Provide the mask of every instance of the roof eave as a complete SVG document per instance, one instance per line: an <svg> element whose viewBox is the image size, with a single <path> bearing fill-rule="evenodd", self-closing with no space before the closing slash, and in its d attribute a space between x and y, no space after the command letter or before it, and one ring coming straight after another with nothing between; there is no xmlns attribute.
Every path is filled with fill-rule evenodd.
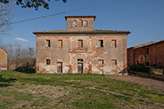
<svg viewBox="0 0 164 109"><path fill-rule="evenodd" d="M127 34L127 35L131 33L132 32L126 31L119 31L121 32L118 31L114 32L116 31L104 32L94 32L86 31L88 32L83 31L77 32L70 32L72 31L66 32L56 32L50 31L52 32L48 32L44 31L46 32L43 31L41 32L33 32L33 34Z"/></svg>
<svg viewBox="0 0 164 109"><path fill-rule="evenodd" d="M95 21L96 17L95 15L89 15L87 16L65 16L65 20L67 20L67 18L94 18Z"/></svg>

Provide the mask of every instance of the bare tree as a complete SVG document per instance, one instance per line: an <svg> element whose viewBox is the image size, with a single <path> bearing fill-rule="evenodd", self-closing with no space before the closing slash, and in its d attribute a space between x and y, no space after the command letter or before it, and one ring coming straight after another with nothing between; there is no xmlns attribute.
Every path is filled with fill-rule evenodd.
<svg viewBox="0 0 164 109"><path fill-rule="evenodd" d="M25 67L23 68L28 69L34 66L34 59L35 61L34 56L34 51L35 53L34 48L26 47L28 48L24 48L22 52L23 56L23 58L21 59L23 59L22 63L22 67Z"/></svg>
<svg viewBox="0 0 164 109"><path fill-rule="evenodd" d="M23 60L23 53L24 49L19 45L15 45L14 48L15 46L14 51L14 59L16 67L16 68L20 67L21 64Z"/></svg>
<svg viewBox="0 0 164 109"><path fill-rule="evenodd" d="M35 57L34 59L35 52L34 48L30 48L30 47L25 48L20 45L16 44L17 45L7 44L2 44L1 48L3 48L8 54L8 69L15 70L26 70L35 66Z"/></svg>
<svg viewBox="0 0 164 109"><path fill-rule="evenodd" d="M13 6L15 3L15 1L13 0L14 1L10 0L12 1L8 3L4 3L0 2L0 34L1 34L7 31L8 29L9 31L10 25L10 20L13 15L14 15L11 11Z"/></svg>

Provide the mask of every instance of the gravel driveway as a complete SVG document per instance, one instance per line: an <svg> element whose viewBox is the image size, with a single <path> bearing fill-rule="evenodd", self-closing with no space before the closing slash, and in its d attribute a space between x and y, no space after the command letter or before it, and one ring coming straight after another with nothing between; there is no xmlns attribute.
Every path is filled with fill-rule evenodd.
<svg viewBox="0 0 164 109"><path fill-rule="evenodd" d="M159 91L163 93L164 93L164 81L157 80L149 78L135 76L131 76L127 75L129 76L115 75L108 75L105 77L111 77L109 78L114 79L128 82L137 84L142 85L149 86L155 88Z"/></svg>

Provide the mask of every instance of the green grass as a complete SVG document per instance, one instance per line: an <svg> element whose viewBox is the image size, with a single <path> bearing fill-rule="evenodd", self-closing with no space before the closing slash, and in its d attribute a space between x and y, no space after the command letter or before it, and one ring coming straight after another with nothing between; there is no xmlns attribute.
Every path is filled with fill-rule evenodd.
<svg viewBox="0 0 164 109"><path fill-rule="evenodd" d="M156 106L161 107L159 108L164 108L164 93L159 93L157 90L150 87L135 84L111 79L102 75L90 74L34 74L32 70L24 72L8 71L4 71L0 72L0 108L60 108L93 108L91 109L98 108L108 109L111 108L133 108L139 104L146 108L145 106L150 106L156 108ZM22 105L17 105L20 103Z"/></svg>

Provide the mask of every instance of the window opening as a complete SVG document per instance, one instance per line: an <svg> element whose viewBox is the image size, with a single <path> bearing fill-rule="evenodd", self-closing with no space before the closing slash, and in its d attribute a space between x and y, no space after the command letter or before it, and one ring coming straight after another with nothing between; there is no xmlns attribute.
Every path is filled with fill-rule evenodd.
<svg viewBox="0 0 164 109"><path fill-rule="evenodd" d="M78 40L78 47L83 47L83 40Z"/></svg>
<svg viewBox="0 0 164 109"><path fill-rule="evenodd" d="M86 20L84 20L83 25L85 27L89 26L88 25L88 21Z"/></svg>
<svg viewBox="0 0 164 109"><path fill-rule="evenodd" d="M99 59L99 65L103 65L104 64L104 60L103 59Z"/></svg>
<svg viewBox="0 0 164 109"><path fill-rule="evenodd" d="M112 42L112 47L117 47L116 42L117 41L113 39Z"/></svg>
<svg viewBox="0 0 164 109"><path fill-rule="evenodd" d="M117 65L117 60L112 60L112 65Z"/></svg>
<svg viewBox="0 0 164 109"><path fill-rule="evenodd" d="M58 40L58 47L63 47L63 41L62 40Z"/></svg>
<svg viewBox="0 0 164 109"><path fill-rule="evenodd" d="M46 65L50 65L50 59L46 59Z"/></svg>
<svg viewBox="0 0 164 109"><path fill-rule="evenodd" d="M83 62L83 59L78 59L77 58L78 62Z"/></svg>
<svg viewBox="0 0 164 109"><path fill-rule="evenodd" d="M103 40L99 40L99 47L103 47Z"/></svg>
<svg viewBox="0 0 164 109"><path fill-rule="evenodd" d="M77 20L73 21L73 27L77 27L77 21L75 21Z"/></svg>
<svg viewBox="0 0 164 109"><path fill-rule="evenodd" d="M46 47L50 47L50 40L46 40Z"/></svg>
<svg viewBox="0 0 164 109"><path fill-rule="evenodd" d="M146 54L149 54L149 48L146 48Z"/></svg>

